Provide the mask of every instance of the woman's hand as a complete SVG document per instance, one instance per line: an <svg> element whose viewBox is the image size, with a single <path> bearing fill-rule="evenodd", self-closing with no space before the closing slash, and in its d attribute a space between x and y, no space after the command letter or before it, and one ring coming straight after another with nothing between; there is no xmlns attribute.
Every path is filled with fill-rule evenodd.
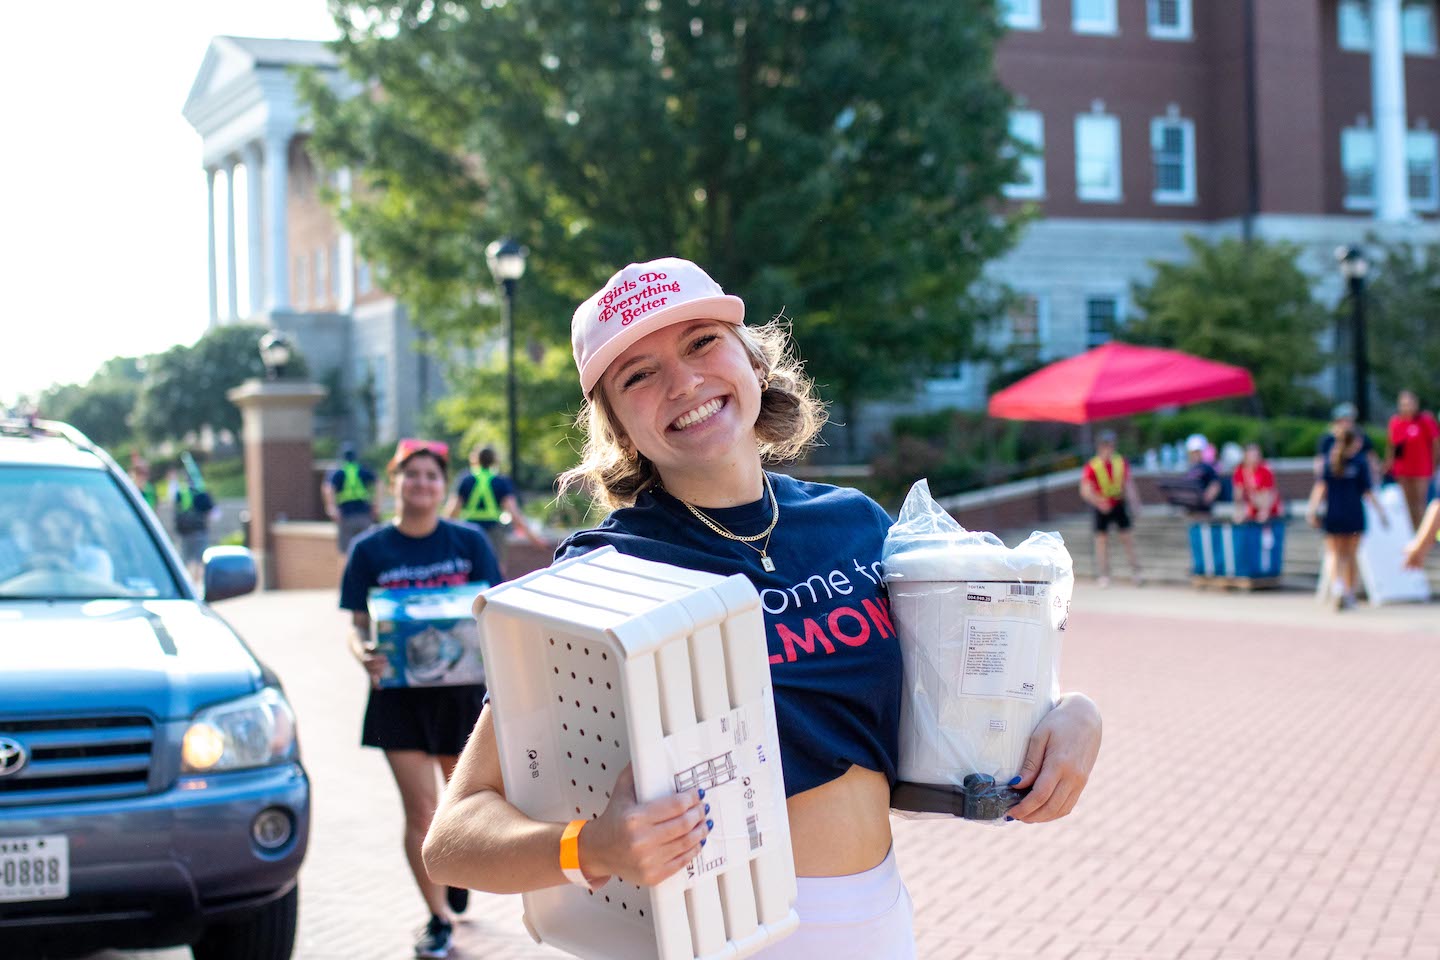
<svg viewBox="0 0 1440 960"><path fill-rule="evenodd" d="M1029 795L1009 811L1009 816L1024 822L1035 823L1058 819L1070 813L1084 788L1097 757L1101 741L1102 725L1098 707L1087 697L1076 692L1064 696L1039 724L1030 739L1017 788L1030 788Z"/></svg>
<svg viewBox="0 0 1440 960"><path fill-rule="evenodd" d="M1320 525L1319 517L1317 512L1313 510L1307 510L1306 517L1306 521L1309 526L1318 529Z"/></svg>
<svg viewBox="0 0 1440 960"><path fill-rule="evenodd" d="M372 688L378 688L382 679L386 676L390 668L389 660L379 653L374 645L368 642L361 648L360 662L368 674Z"/></svg>
<svg viewBox="0 0 1440 960"><path fill-rule="evenodd" d="M632 770L628 765L618 777L605 812L584 828L579 837L580 868L589 879L596 880L609 876L620 876L642 886L654 886L675 873L698 854L713 822L706 818L710 808L703 800L703 791L689 791L642 804L636 800Z"/></svg>

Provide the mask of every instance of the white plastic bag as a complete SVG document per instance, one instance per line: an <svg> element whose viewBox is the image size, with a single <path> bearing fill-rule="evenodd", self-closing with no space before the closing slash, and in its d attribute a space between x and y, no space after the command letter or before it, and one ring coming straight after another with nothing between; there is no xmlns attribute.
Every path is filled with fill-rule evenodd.
<svg viewBox="0 0 1440 960"><path fill-rule="evenodd" d="M1008 786L1019 773L1031 732L1059 698L1060 639L1065 628L1073 586L1073 563L1059 534L1036 532L1012 550L991 533L967 531L931 498L926 479L914 484L884 545L883 562L893 616L904 659L905 690L902 701L898 781L891 804L901 816L945 814L983 821L1003 820L1004 812L1024 795Z"/></svg>

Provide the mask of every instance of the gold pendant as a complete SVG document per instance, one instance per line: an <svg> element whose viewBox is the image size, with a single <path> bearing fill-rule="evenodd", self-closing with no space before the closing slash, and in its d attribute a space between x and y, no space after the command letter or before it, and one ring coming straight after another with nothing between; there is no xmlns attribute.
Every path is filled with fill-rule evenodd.
<svg viewBox="0 0 1440 960"><path fill-rule="evenodd" d="M776 568L774 561L763 553L760 557L763 569L767 572L774 572Z"/></svg>

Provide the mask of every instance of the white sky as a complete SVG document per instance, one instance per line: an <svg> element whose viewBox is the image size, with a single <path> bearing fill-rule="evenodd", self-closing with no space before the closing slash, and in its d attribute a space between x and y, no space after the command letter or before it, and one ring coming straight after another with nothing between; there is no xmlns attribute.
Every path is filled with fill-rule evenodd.
<svg viewBox="0 0 1440 960"><path fill-rule="evenodd" d="M220 34L274 38L331 39L336 33L323 0L159 0L136 5L104 0L72 0L63 4L23 4L9 8L0 38L0 81L4 142L0 149L0 405L55 383L84 382L107 358L156 352L176 343L193 343L207 327L206 194L200 139L180 113L211 38ZM224 276L222 244L220 274L222 312ZM223 198L223 179L217 179L217 198Z"/></svg>

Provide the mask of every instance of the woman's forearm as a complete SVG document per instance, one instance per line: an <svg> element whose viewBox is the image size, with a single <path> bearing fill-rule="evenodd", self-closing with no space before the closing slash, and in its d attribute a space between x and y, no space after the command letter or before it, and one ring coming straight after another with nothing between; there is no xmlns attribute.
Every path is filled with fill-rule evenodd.
<svg viewBox="0 0 1440 960"><path fill-rule="evenodd" d="M436 883L500 894L523 893L567 882L559 866L560 843L565 824L533 821L493 790L482 790L463 797L448 795L435 815L423 847L424 862L430 878Z"/></svg>

